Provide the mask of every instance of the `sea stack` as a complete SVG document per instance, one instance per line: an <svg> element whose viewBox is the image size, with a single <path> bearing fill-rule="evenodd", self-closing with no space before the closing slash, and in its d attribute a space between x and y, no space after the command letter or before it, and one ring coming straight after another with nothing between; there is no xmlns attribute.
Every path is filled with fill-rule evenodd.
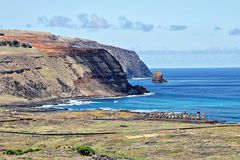
<svg viewBox="0 0 240 160"><path fill-rule="evenodd" d="M168 81L163 78L163 76L162 72L158 71L155 71L153 77L152 82L155 83L167 83Z"/></svg>

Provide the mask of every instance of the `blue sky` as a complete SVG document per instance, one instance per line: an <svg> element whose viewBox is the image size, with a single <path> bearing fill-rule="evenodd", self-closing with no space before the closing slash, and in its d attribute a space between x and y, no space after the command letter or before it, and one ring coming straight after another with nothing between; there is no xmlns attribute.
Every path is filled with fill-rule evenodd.
<svg viewBox="0 0 240 160"><path fill-rule="evenodd" d="M141 58L151 67L227 67L240 66L240 51L240 19L239 0L113 0L70 0L66 1L52 0L40 0L42 1L26 0L22 1L16 0L1 1L0 27L3 28L25 29L32 30L46 31L65 36L86 38L96 40L100 42L138 51ZM181 63L181 56L185 58L185 63ZM168 60L168 63L161 63L162 59ZM201 64L198 57L206 57L202 59ZM160 51L157 53L149 52L149 50L154 51ZM196 55L196 50L201 52ZM215 59L219 60L211 63Z"/></svg>

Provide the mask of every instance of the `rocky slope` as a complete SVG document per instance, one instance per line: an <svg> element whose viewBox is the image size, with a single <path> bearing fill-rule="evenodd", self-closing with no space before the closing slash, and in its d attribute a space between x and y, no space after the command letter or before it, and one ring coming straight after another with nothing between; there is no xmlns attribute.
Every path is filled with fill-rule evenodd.
<svg viewBox="0 0 240 160"><path fill-rule="evenodd" d="M143 78L150 77L153 75L152 74L146 65L140 59L136 52L124 49L117 47L106 45L100 44L95 41L78 39L75 39L70 42L70 45L75 47L82 48L102 48L106 50L116 58L120 63L124 71L127 75L128 78Z"/></svg>
<svg viewBox="0 0 240 160"><path fill-rule="evenodd" d="M0 30L1 35L0 40L0 104L14 103L19 102L27 102L40 100L46 100L58 98L89 97L100 97L121 96L135 94L143 94L147 90L140 86L133 86L128 83L126 75L118 61L105 49L95 48L77 48L69 44L72 40L56 36L49 33L8 30Z"/></svg>

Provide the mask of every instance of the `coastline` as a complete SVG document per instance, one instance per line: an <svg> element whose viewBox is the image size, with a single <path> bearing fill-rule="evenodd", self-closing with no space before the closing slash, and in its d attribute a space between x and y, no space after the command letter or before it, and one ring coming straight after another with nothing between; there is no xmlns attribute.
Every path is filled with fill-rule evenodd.
<svg viewBox="0 0 240 160"><path fill-rule="evenodd" d="M212 119L201 120L172 118L165 117L161 118L157 117L139 117L140 114L140 116L145 115L152 114L157 116L162 113L169 115L173 113L177 114L181 112L163 112L155 110L148 110L150 111L142 110L130 110L122 109L100 108L92 109L72 110L65 107L71 105L81 105L87 102L86 104L95 103L90 101L95 100L102 100L127 98L136 97L149 96L155 94L154 92L149 92L151 93L145 93L141 95L129 95L125 96L107 97L85 97L81 96L75 97L61 98L57 98L49 100L45 100L37 101L26 103L17 103L5 105L0 105L0 108L4 108L7 110L11 110L15 112L37 113L66 112L93 112L97 111L116 112L127 112L138 115L139 116L137 118L125 119L126 120L133 120L138 121L136 120L151 121L163 121L172 122L189 123L193 123L200 124L198 123L219 124L240 124L240 123L228 123L223 121L219 121ZM73 104L70 102L72 101L76 102ZM119 120L117 119L108 119L111 120ZM109 120L107 119L109 118L105 119L103 120ZM64 107L60 107L62 106L66 106ZM99 119L97 120L101 120L103 119Z"/></svg>
<svg viewBox="0 0 240 160"><path fill-rule="evenodd" d="M38 100L26 102L21 102L6 104L0 104L0 107L5 107L9 108L13 107L23 107L28 108L37 107L41 108L41 106L49 105L52 106L62 104L69 104L69 101L72 100L86 101L102 99L117 99L129 97L138 97L147 96L155 94L154 92L148 92L150 93L146 93L139 95L130 95L120 96L110 97L112 96L107 97L95 96L96 97L82 96L70 97L58 98L54 98L43 100ZM52 107L50 108L54 108L56 107ZM69 109L65 109L63 110L67 110ZM56 110L58 109L57 107Z"/></svg>

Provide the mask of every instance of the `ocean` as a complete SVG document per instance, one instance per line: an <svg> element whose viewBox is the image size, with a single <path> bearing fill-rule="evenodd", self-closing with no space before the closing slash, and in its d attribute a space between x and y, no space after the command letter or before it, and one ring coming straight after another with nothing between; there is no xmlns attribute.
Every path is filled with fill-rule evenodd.
<svg viewBox="0 0 240 160"><path fill-rule="evenodd" d="M129 80L130 83L134 85L141 85L149 89L151 93L141 96L133 96L118 98L99 99L83 101L79 100L70 100L70 104L61 104L54 106L42 106L45 107L56 107L67 108L71 111L76 111L100 109L137 111L142 112L160 111L169 112L187 112L191 113L204 112L207 119L213 120L217 120L221 122L232 123L240 123L240 68L212 68L182 69L152 69L152 71L157 70L161 70L168 81L168 83L160 84L154 84L151 82L151 78L147 79L137 79Z"/></svg>

